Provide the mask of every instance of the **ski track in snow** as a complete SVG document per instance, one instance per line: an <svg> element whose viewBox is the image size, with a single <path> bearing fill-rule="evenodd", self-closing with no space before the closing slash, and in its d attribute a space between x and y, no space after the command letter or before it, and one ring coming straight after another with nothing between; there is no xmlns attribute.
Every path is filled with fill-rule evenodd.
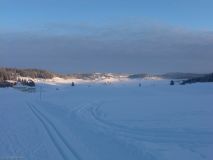
<svg viewBox="0 0 213 160"><path fill-rule="evenodd" d="M98 101L93 102L92 100L91 102L83 103L77 106L72 110L71 109L71 114L75 114L77 117L82 119L86 122L86 121L90 120L90 122L94 122L94 126L93 127L99 130L104 129L103 132L107 133L112 134L112 136L119 138L127 138L131 140L132 139L141 142L163 143L166 144L178 144L181 146L185 144L189 145L197 144L195 143L202 144L212 144L213 142L213 133L211 132L204 132L195 130L187 131L179 131L175 129L163 129L155 128L151 129L135 128L130 127L121 125L110 121L105 120L103 117L99 116L98 112L104 103L103 101L98 102ZM195 152L192 148L188 148L191 152ZM200 155L201 157L205 157L201 154Z"/></svg>
<svg viewBox="0 0 213 160"><path fill-rule="evenodd" d="M52 123L50 118L49 117L45 115L45 111L38 110L40 109L38 108L44 107L46 106L39 105L37 104L36 106L32 104L28 103L28 105L30 109L37 118L42 124L47 133L55 147L56 147L58 151L63 158L65 160L70 158L70 153L72 154L71 156L74 156L74 159L78 160L82 160L81 156L75 150L70 144L72 143L71 141L67 141L64 136L60 133L60 131L57 127L57 126ZM76 121L76 123L84 121L82 122L87 125L88 119L86 118L91 118L90 112L87 112L85 116L84 113L85 110L89 110L94 107L103 102L94 101L96 102L90 101L92 102L83 103L74 107L74 109L70 110L70 117L75 117L76 119L71 118L70 121ZM143 151L139 151L142 153L136 153L141 155L139 157L134 159L139 159L143 158L152 160L157 159L152 155L145 150ZM101 132L101 126L97 126L95 121L91 127L99 132ZM65 145L68 149L69 153L66 152L68 151L63 150ZM121 139L114 134L115 138L119 141ZM63 142L63 144L60 144L59 140ZM63 127L67 127L65 123ZM63 118L63 122L65 122L64 120ZM68 122L66 121L66 123L70 123ZM70 127L74 127L76 126L72 126ZM110 132L109 135L111 136ZM107 133L105 133L103 134L107 134ZM128 159L132 159L128 158L126 159Z"/></svg>
<svg viewBox="0 0 213 160"><path fill-rule="evenodd" d="M105 87L100 86L96 88L68 88L62 87L57 92L53 88L47 87L42 100L35 99L34 95L25 94L29 97L23 98L24 94L16 93L15 96L20 96L18 106L14 103L2 103L11 106L7 111L7 107L0 106L4 114L10 115L10 118L16 117L10 121L10 127L2 126L5 130L9 129L7 133L0 132L3 138L0 137L1 142L8 145L12 150L22 146L26 150L20 154L32 160L37 159L36 154L31 152L36 145L40 153L44 152L48 149L47 158L52 151L56 151L55 155L59 157L54 159L71 160L132 160L154 160L187 159L199 160L206 159L211 160L212 153L210 151L213 144L213 130L210 124L213 111L211 105L211 97L213 94L207 86L203 90L200 86L185 88L171 88L165 86L157 88L150 86L139 89L134 87L124 88L126 87L114 88L109 86ZM26 142L29 138L22 143L22 135L33 134L35 141ZM18 127L13 125L14 121L22 116L26 116L25 120L17 121ZM21 131L25 127L31 127L35 129ZM42 136L47 145L43 145L43 142L38 138ZM44 160L45 155L41 155L39 160ZM37 135L31 131L37 131L37 133L46 133ZM17 135L12 133L16 131L20 131ZM171 124L164 120L172 120ZM4 141L4 135L9 139ZM28 122L22 126L26 119ZM1 148L1 153L6 152ZM6 115L3 119L8 120ZM153 103L149 101L157 100ZM157 103L162 101L162 105ZM154 122L159 120L159 124ZM24 103L25 107L20 106ZM38 140L36 144L32 143ZM30 145L32 148L26 148ZM16 109L13 114L13 109ZM27 154L32 154L28 157ZM161 107L164 109L162 112Z"/></svg>
<svg viewBox="0 0 213 160"><path fill-rule="evenodd" d="M44 127L51 140L59 152L61 156L62 156L64 160L74 159L78 160L82 160L81 159L80 157L72 147L66 140L57 128L44 114L40 112L38 108L33 105L29 103L28 104L29 107L33 113L42 124ZM65 152L66 151L62 149L65 147L60 146L60 142L57 141L58 138L62 143L68 149L72 155L72 157L70 157L70 153L68 156ZM58 137L55 137L56 136Z"/></svg>
<svg viewBox="0 0 213 160"><path fill-rule="evenodd" d="M181 145L182 144L193 144L197 143L202 144L212 144L213 142L213 132L204 132L195 130L187 131L179 131L176 129L163 129L165 128L159 129L160 128L147 129L132 127L121 125L104 119L103 117L99 116L98 112L104 103L105 102L90 102L85 105L81 105L79 108L74 110L75 114L77 114L79 117L83 117L81 112L86 112L84 116L89 117L97 124L99 129L101 128L105 129L112 134L117 135L120 137L124 137L137 140L138 141L143 141L162 143L177 143Z"/></svg>

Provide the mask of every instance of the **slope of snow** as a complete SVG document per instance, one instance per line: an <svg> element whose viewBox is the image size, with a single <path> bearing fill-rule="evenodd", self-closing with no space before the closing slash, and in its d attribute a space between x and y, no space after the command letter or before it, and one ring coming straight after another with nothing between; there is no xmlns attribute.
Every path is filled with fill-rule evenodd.
<svg viewBox="0 0 213 160"><path fill-rule="evenodd" d="M34 93L25 92L21 92L12 88L0 89L0 159L12 159L10 158L33 160L142 160L192 160L211 160L213 157L213 128L212 121L213 107L212 103L213 91L213 84L211 83L181 86L177 85L173 86L169 86L169 81L163 80L159 81L153 80L135 80L131 81L124 81L107 85L88 82L90 85L79 82L74 88L69 85L49 82L56 85L40 84ZM143 86L138 87L139 81Z"/></svg>
<svg viewBox="0 0 213 160"><path fill-rule="evenodd" d="M71 84L73 82L77 84L89 84L93 83L92 84L96 83L98 84L103 83L107 84L114 83L120 83L122 82L133 81L131 80L126 77L116 77L110 76L112 77L100 77L93 80L91 79L86 79L70 78L65 78L55 77L51 79L41 79L37 78L33 79L29 77L18 77L19 79L26 80L32 80L37 83L42 84L56 85Z"/></svg>

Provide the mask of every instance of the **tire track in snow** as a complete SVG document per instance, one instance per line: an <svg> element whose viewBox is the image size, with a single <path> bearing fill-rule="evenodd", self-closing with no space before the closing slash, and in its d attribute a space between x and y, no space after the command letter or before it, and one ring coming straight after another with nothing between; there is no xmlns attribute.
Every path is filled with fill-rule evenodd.
<svg viewBox="0 0 213 160"><path fill-rule="evenodd" d="M213 137L213 133L210 131L197 131L197 130L185 132L184 131L180 131L173 129L162 129L160 130L156 128L142 129L144 128L133 128L126 126L125 126L108 121L104 119L98 115L98 111L102 106L100 103L99 105L95 105L91 106L89 110L90 114L95 121L101 126L99 127L103 127L107 129L113 133L113 132L120 135L121 136L128 138L134 139L140 141L160 142L163 143L181 143L185 144L192 143L213 144L213 141L209 141L209 138L205 138L208 137Z"/></svg>
<svg viewBox="0 0 213 160"><path fill-rule="evenodd" d="M41 122L45 129L48 135L56 148L64 160L69 160L75 158L77 160L82 160L82 159L78 154L70 145L58 130L56 126L39 110L33 105L29 104L28 105L30 109L39 121ZM74 157L67 156L68 152L67 154L63 149L61 145L60 147L60 141L59 143L56 139L58 138L61 141L64 146L66 146L66 147L73 156ZM53 131L57 136L58 137L54 137Z"/></svg>

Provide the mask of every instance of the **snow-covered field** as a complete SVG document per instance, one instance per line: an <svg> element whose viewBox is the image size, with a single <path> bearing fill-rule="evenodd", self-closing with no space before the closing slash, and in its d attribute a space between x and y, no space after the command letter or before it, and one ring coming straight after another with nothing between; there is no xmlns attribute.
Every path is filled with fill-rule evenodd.
<svg viewBox="0 0 213 160"><path fill-rule="evenodd" d="M0 89L0 160L6 159L33 160L202 160L213 160L213 83L187 85L183 86L178 85L170 86L169 81L163 80L144 80L141 87L138 86L138 82L131 82L113 83L110 85L82 83L73 87L68 84L59 84L55 85L41 84L37 85L36 92L23 92L19 90L10 88Z"/></svg>

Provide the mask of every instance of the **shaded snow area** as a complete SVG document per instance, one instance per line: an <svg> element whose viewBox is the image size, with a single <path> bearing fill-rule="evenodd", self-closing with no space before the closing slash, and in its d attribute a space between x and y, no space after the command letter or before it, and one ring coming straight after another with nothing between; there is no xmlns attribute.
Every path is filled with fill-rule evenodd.
<svg viewBox="0 0 213 160"><path fill-rule="evenodd" d="M138 82L130 83L117 83L108 85L98 84L78 84L73 87L68 84L54 85L42 84L38 84L35 92L24 92L11 88L0 89L0 159L43 160L203 160L213 160L213 127L212 123L213 119L213 83L197 84L181 86L180 85L170 86L169 81L163 80L158 81L154 80L143 80L140 88Z"/></svg>

